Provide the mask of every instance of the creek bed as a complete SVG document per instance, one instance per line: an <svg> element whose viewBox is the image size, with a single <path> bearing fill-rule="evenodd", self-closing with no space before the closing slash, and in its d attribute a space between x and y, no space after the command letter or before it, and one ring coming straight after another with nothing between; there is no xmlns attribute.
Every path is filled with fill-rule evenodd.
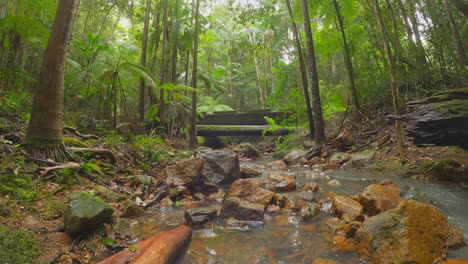
<svg viewBox="0 0 468 264"><path fill-rule="evenodd" d="M195 229L188 249L184 255L180 257L177 263L237 263L241 264L278 263L311 263L316 258L330 259L343 264L359 263L358 256L353 252L335 252L331 251L330 241L333 230L325 223L330 216L324 214L317 219L309 221L301 221L300 217L290 212L280 214L265 213L265 227L246 231L237 231L224 228L221 221L217 221L202 229ZM468 211L465 207L468 200L468 189L454 183L434 183L420 180L404 179L389 174L384 176L362 171L349 170L327 172L330 177L336 179L342 184L338 187L326 185L327 179L317 180L308 179L302 174L297 178L298 190L306 181L314 181L320 184L322 191L330 191L343 195L350 196L358 194L373 181L379 181L383 179L389 179L399 186L409 185L420 189L431 203L435 202L443 214L447 216L451 224L461 230L468 241ZM183 210L174 208L167 210L156 210L149 212L138 220L140 237L146 237L170 229L183 221ZM272 170L264 169L265 160L261 160L254 163L242 163L242 166L253 167L261 171L264 179ZM468 257L468 247L464 247L448 254L449 257ZM196 207L220 207L219 202L199 202ZM299 172L310 170L306 167L292 166L289 171Z"/></svg>

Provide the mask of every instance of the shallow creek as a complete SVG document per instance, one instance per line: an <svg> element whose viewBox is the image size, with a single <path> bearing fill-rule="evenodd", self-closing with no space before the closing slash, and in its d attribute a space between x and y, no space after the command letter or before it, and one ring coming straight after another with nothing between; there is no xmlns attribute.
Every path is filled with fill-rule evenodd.
<svg viewBox="0 0 468 264"><path fill-rule="evenodd" d="M247 231L237 231L224 228L221 221L216 222L202 229L194 229L192 240L185 255L181 256L177 263L237 263L241 264L260 263L310 263L316 258L331 259L343 264L359 262L357 255L352 252L331 252L330 241L333 230L326 224L326 220L330 217L325 214L315 220L304 222L293 213L273 214L265 213L265 222L264 227ZM390 175L383 176L361 171L349 170L342 171L329 171L327 175L341 182L341 187L326 186L326 179L320 180L310 179L302 175L297 178L298 190L305 182L314 181L320 184L322 191L329 191L348 196L356 195L370 184L369 179L389 179L401 187L408 185L418 188L425 193L427 199L432 202L436 202L437 206L453 225L460 229L468 241L468 189L452 183L433 183L419 180L403 179ZM183 222L183 209L170 209L164 211L158 210L152 211L135 221L140 238L144 238L172 228ZM254 163L242 163L241 166L253 167L262 172L264 179L271 171L264 168L265 160L261 160ZM448 254L449 257L468 257L468 246ZM197 207L220 207L220 203L214 202L197 203ZM308 167L292 166L289 171L299 172L309 170Z"/></svg>

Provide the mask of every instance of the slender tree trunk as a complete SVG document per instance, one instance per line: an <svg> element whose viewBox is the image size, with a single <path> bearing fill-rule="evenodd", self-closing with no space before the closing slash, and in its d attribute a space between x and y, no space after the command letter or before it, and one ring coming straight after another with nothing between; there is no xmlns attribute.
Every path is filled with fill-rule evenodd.
<svg viewBox="0 0 468 264"><path fill-rule="evenodd" d="M452 34L454 38L454 40L458 55L458 60L459 66L462 70L467 65L466 62L466 57L462 40L461 39L459 31L454 19L451 11L450 6L447 0L443 0L445 8L446 11L450 22Z"/></svg>
<svg viewBox="0 0 468 264"><path fill-rule="evenodd" d="M151 67L151 72L155 81L157 78L157 70L156 68L158 55L157 57L159 46L161 30L160 21L161 13L157 7L156 9L156 13L155 18L153 22L153 26L155 31L154 50ZM149 85L148 88L148 93L150 101L150 104L153 105L157 104L157 99L154 94L152 89ZM159 0L158 3L159 5Z"/></svg>
<svg viewBox="0 0 468 264"><path fill-rule="evenodd" d="M197 74L198 60L198 56L199 26L200 28L199 16L200 0L196 0L195 21L194 45L193 59L192 82L192 86L195 90L192 94L192 104L191 111L192 109L190 125L189 146L191 149L195 148L197 143L196 136L196 128L197 110L196 106L197 102Z"/></svg>
<svg viewBox="0 0 468 264"><path fill-rule="evenodd" d="M163 36L162 43L161 61L160 68L160 85L161 87L165 82L166 84L166 74L167 70L166 57L166 50L168 35L167 37L168 17L168 0L164 0L163 15L162 36ZM165 115L164 111L165 99L164 100L165 95L164 91L165 90L160 87L159 90L159 112L160 122L164 124L165 119L164 115Z"/></svg>
<svg viewBox="0 0 468 264"><path fill-rule="evenodd" d="M318 77L315 54L309 15L307 0L301 0L302 14L304 22L305 33L307 42L308 59L308 63L309 71L311 79L312 102L312 106L314 111L314 116L315 138L316 144L322 144L325 140L325 123L323 118L321 102L319 87Z"/></svg>
<svg viewBox="0 0 468 264"><path fill-rule="evenodd" d="M255 50L253 54L254 59L255 69L256 69L257 83L260 95L260 100L262 108L262 109L266 109L266 101L265 90L262 84L261 79L261 73L257 57Z"/></svg>
<svg viewBox="0 0 468 264"><path fill-rule="evenodd" d="M379 6L379 0L373 0L374 10L374 14L377 20L381 35L383 45L386 51L387 59L387 63L389 68L391 80L391 87L393 103L394 113L396 115L400 115L399 94L398 87L398 83L396 73L394 60L393 56L386 33L385 34L385 29ZM403 134L402 132L401 121L396 120L395 123L396 136L399 153L401 158L404 159L406 158L406 151L405 147L403 143Z"/></svg>
<svg viewBox="0 0 468 264"><path fill-rule="evenodd" d="M65 150L62 140L63 103L64 99L64 68L68 42L73 18L75 4L76 0L60 0L45 53L37 88L33 101L33 105L27 133L24 144L27 151L39 158L49 158L60 161L70 157Z"/></svg>
<svg viewBox="0 0 468 264"><path fill-rule="evenodd" d="M292 25L293 33L298 54L298 57L301 74L301 78L304 95L306 106L309 125L309 138L313 140L314 132L314 122L312 113L312 109L309 92L308 85L307 73L306 69L305 60L302 52L302 48L298 27L294 19L292 8L290 0L285 0L286 2Z"/></svg>
<svg viewBox="0 0 468 264"><path fill-rule="evenodd" d="M354 107L358 109L360 108L359 106L357 90L356 88L354 76L354 69L349 51L348 44L345 33L343 23L343 19L340 13L340 8L338 3L337 0L333 0L334 4L335 10L337 14L339 28L342 36L344 51L344 57L348 75L348 77L350 84L351 95L352 95Z"/></svg>
<svg viewBox="0 0 468 264"><path fill-rule="evenodd" d="M147 61L147 47L148 43L149 25L150 18L151 4L151 0L147 0L146 7L146 11L144 25L143 37L142 44L141 65L145 67L146 67ZM139 106L140 122L144 123L145 115L145 92L146 88L144 79L142 77L140 80L139 102Z"/></svg>
<svg viewBox="0 0 468 264"><path fill-rule="evenodd" d="M172 30L174 34L172 39L173 43L172 52L172 63L171 80L173 84L176 84L177 80L177 57L178 51L177 53L178 47L178 40L177 38L179 34L179 26L177 25L176 24L178 13L179 4L179 0L175 0L175 9L173 19L173 25Z"/></svg>

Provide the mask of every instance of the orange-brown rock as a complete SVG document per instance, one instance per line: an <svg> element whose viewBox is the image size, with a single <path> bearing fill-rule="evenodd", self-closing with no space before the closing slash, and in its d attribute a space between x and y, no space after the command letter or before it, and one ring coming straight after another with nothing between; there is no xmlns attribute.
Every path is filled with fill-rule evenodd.
<svg viewBox="0 0 468 264"><path fill-rule="evenodd" d="M173 165L166 167L158 176L159 181L165 182L171 186L183 185L187 185L194 184L200 181L202 176L202 171L204 164L204 158L192 158L190 159L182 160Z"/></svg>
<svg viewBox="0 0 468 264"><path fill-rule="evenodd" d="M360 243L356 250L362 259L371 263L387 264L412 263L432 263L444 253L447 248L464 244L463 234L449 223L446 217L441 214L438 210L429 205L410 200L401 202L398 207L387 211L376 216L372 217L365 221L355 234L355 239Z"/></svg>
<svg viewBox="0 0 468 264"><path fill-rule="evenodd" d="M350 222L336 229L337 233L346 237L353 238L358 229L361 227L362 223L357 221L353 221L355 222Z"/></svg>
<svg viewBox="0 0 468 264"><path fill-rule="evenodd" d="M323 168L325 170L340 170L342 167L342 165L340 164L325 164Z"/></svg>
<svg viewBox="0 0 468 264"><path fill-rule="evenodd" d="M389 188L385 186L373 184L365 188L363 192L359 197L359 201L364 207L365 212L371 215L376 215L380 213L397 207L399 203L403 200L399 195L393 188Z"/></svg>
<svg viewBox="0 0 468 264"><path fill-rule="evenodd" d="M166 197L162 199L159 203L159 207L162 208L166 208L174 206L174 202L168 197Z"/></svg>
<svg viewBox="0 0 468 264"><path fill-rule="evenodd" d="M354 218L360 215L362 215L361 214L363 210L363 206L358 202L350 198L345 196L337 195L332 198L333 206L333 208L337 215L344 220L342 217L346 214L346 220L354 220Z"/></svg>
<svg viewBox="0 0 468 264"><path fill-rule="evenodd" d="M274 170L286 170L288 169L288 165L282 160L278 160L267 164L266 167L266 168Z"/></svg>
<svg viewBox="0 0 468 264"><path fill-rule="evenodd" d="M351 132L347 131L342 131L334 140L333 138L332 143L337 149L344 150L349 147L354 145L356 142L354 136Z"/></svg>
<svg viewBox="0 0 468 264"><path fill-rule="evenodd" d="M332 248L334 252L339 252L354 251L358 245L357 241L353 240L355 239L344 237L346 236L338 235L334 235L332 239Z"/></svg>
<svg viewBox="0 0 468 264"><path fill-rule="evenodd" d="M439 262L442 264L468 264L468 258L457 258L455 259L448 259L445 261Z"/></svg>
<svg viewBox="0 0 468 264"><path fill-rule="evenodd" d="M323 158L319 157L315 157L313 158L310 160L309 160L308 164L311 168L314 165L324 164L325 162L325 160Z"/></svg>
<svg viewBox="0 0 468 264"><path fill-rule="evenodd" d="M311 193L317 192L321 189L320 188L318 184L314 182L308 182L302 187L301 191L304 192L313 192Z"/></svg>
<svg viewBox="0 0 468 264"><path fill-rule="evenodd" d="M289 165L294 165L299 163L302 157L304 157L307 153L307 151L301 150L293 150L284 157L283 160Z"/></svg>
<svg viewBox="0 0 468 264"><path fill-rule="evenodd" d="M295 182L297 175L297 174L274 173L270 173L264 183L266 188L270 190L275 191L283 192L292 191L296 189L296 184Z"/></svg>
<svg viewBox="0 0 468 264"><path fill-rule="evenodd" d="M331 260L319 258L315 259L312 263L313 264L338 264L338 262Z"/></svg>
<svg viewBox="0 0 468 264"><path fill-rule="evenodd" d="M251 203L257 204L261 204L265 208L270 203L273 198L275 194L274 192L264 189L259 186L259 179L241 179L234 182L231 186L225 198L232 197L236 197Z"/></svg>
<svg viewBox="0 0 468 264"><path fill-rule="evenodd" d="M283 194L276 193L275 194L272 200L271 199L271 204L276 205L280 207L283 207L285 203L286 199Z"/></svg>

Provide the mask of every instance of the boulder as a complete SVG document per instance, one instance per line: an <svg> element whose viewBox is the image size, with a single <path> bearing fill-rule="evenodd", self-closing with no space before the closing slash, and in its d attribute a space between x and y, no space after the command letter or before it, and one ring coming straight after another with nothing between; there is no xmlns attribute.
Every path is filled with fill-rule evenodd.
<svg viewBox="0 0 468 264"><path fill-rule="evenodd" d="M363 210L363 206L358 202L348 197L340 195L335 195L337 196L332 197L333 209L340 219L350 222L353 221L362 214Z"/></svg>
<svg viewBox="0 0 468 264"><path fill-rule="evenodd" d="M374 184L365 188L361 195L359 195L359 201L364 207L365 212L371 215L376 215L380 213L397 207L402 200L397 191L394 190L386 186Z"/></svg>
<svg viewBox="0 0 468 264"><path fill-rule="evenodd" d="M335 187L340 187L342 186L340 182L338 180L334 179L329 181L328 180L327 185Z"/></svg>
<svg viewBox="0 0 468 264"><path fill-rule="evenodd" d="M350 160L351 156L349 154L343 153L334 153L329 159L329 163L332 164L342 164L349 160Z"/></svg>
<svg viewBox="0 0 468 264"><path fill-rule="evenodd" d="M145 211L144 209L133 202L129 200L128 200L124 203L124 207L122 212L121 217L128 217L126 218L135 217L141 215L145 213Z"/></svg>
<svg viewBox="0 0 468 264"><path fill-rule="evenodd" d="M272 200L275 194L274 192L264 189L259 186L259 180L255 179L240 179L233 183L230 188L226 196L227 197L235 197L246 201L252 203L262 205L264 209Z"/></svg>
<svg viewBox="0 0 468 264"><path fill-rule="evenodd" d="M375 155L375 152L370 152L372 153L364 154L360 154L352 155L351 158L350 166L356 168L362 168L367 167L373 164Z"/></svg>
<svg viewBox="0 0 468 264"><path fill-rule="evenodd" d="M372 263L390 264L417 263L434 263L434 261L445 253L447 248L464 244L463 234L449 223L446 217L433 207L416 201L405 201L400 203L398 207L387 211L376 216L372 217L365 221L355 234L355 238L359 244L357 251L362 260Z"/></svg>
<svg viewBox="0 0 468 264"><path fill-rule="evenodd" d="M203 181L207 184L224 185L229 184L233 182L239 178L240 172L239 160L236 153L234 151L218 150L199 150L196 155L204 159L204 164L202 172Z"/></svg>
<svg viewBox="0 0 468 264"><path fill-rule="evenodd" d="M168 184L171 186L184 185L192 185L197 183L201 180L202 174L202 170L204 166L204 159L197 157L189 159L182 160L173 165L166 167L158 176L159 180Z"/></svg>
<svg viewBox="0 0 468 264"><path fill-rule="evenodd" d="M310 140L307 140L302 142L302 146L306 149L309 149L315 146L315 142Z"/></svg>
<svg viewBox="0 0 468 264"><path fill-rule="evenodd" d="M309 167L311 167L315 165L324 164L326 162L325 159L324 159L320 157L315 157L311 159L311 161L310 159L308 163Z"/></svg>
<svg viewBox="0 0 468 264"><path fill-rule="evenodd" d="M266 188L273 191L283 192L292 191L296 189L296 183L295 183L297 175L296 173L292 174L278 173L270 173L264 183Z"/></svg>
<svg viewBox="0 0 468 264"><path fill-rule="evenodd" d="M83 192L76 192L71 195L69 206L65 214L64 219L65 228L68 233L86 232L105 222L110 221L113 213L112 207L99 198Z"/></svg>
<svg viewBox="0 0 468 264"><path fill-rule="evenodd" d="M238 220L228 219L224 221L223 226L228 229L242 231L250 230L260 228L262 228L264 225L263 221L258 221ZM213 262L214 263L224 263L224 261L219 261L221 262ZM212 262L208 262L208 263L212 263Z"/></svg>
<svg viewBox="0 0 468 264"><path fill-rule="evenodd" d="M304 157L308 152L309 151L299 150L294 150L287 154L283 159L288 165L293 165L299 163L302 157Z"/></svg>
<svg viewBox="0 0 468 264"><path fill-rule="evenodd" d="M337 137L332 140L332 144L335 145L333 146L340 150L345 150L350 147L354 145L356 142L354 136L351 132L347 131L342 131Z"/></svg>
<svg viewBox="0 0 468 264"><path fill-rule="evenodd" d="M241 156L247 158L256 158L260 156L260 152L259 151L256 147L249 143L242 143L238 145L231 149Z"/></svg>
<svg viewBox="0 0 468 264"><path fill-rule="evenodd" d="M159 203L158 206L160 208L166 208L173 207L175 205L173 201L168 197L163 198Z"/></svg>
<svg viewBox="0 0 468 264"><path fill-rule="evenodd" d="M217 211L216 209L210 208L194 208L196 209L192 209L185 211L184 216L187 221L190 225L191 226L195 227L196 226L200 226L212 220L216 217Z"/></svg>
<svg viewBox="0 0 468 264"><path fill-rule="evenodd" d="M354 251L358 245L358 244L354 239L341 235L336 235L332 237L332 248L334 252L341 252Z"/></svg>
<svg viewBox="0 0 468 264"><path fill-rule="evenodd" d="M282 160L278 160L267 164L266 167L266 168L274 170L287 170L288 168L287 164Z"/></svg>
<svg viewBox="0 0 468 264"><path fill-rule="evenodd" d="M419 188L410 186L409 185L405 185L399 190L399 194L403 200L415 200L419 202L426 203L428 202L428 198L427 200L425 193L420 190Z"/></svg>
<svg viewBox="0 0 468 264"><path fill-rule="evenodd" d="M283 196L285 197L284 208L284 209L293 211L297 211L301 209L303 207L308 206L309 202L310 201L304 200L304 199L300 194L294 193L285 193Z"/></svg>
<svg viewBox="0 0 468 264"><path fill-rule="evenodd" d="M223 203L221 210L219 214L219 218L226 219L233 218L237 220L258 221L262 221L264 217L265 206L258 204L249 202L236 197L228 197Z"/></svg>
<svg viewBox="0 0 468 264"><path fill-rule="evenodd" d="M301 218L303 221L307 221L313 219L319 215L320 215L320 208L315 204L309 204L301 208L299 214Z"/></svg>

